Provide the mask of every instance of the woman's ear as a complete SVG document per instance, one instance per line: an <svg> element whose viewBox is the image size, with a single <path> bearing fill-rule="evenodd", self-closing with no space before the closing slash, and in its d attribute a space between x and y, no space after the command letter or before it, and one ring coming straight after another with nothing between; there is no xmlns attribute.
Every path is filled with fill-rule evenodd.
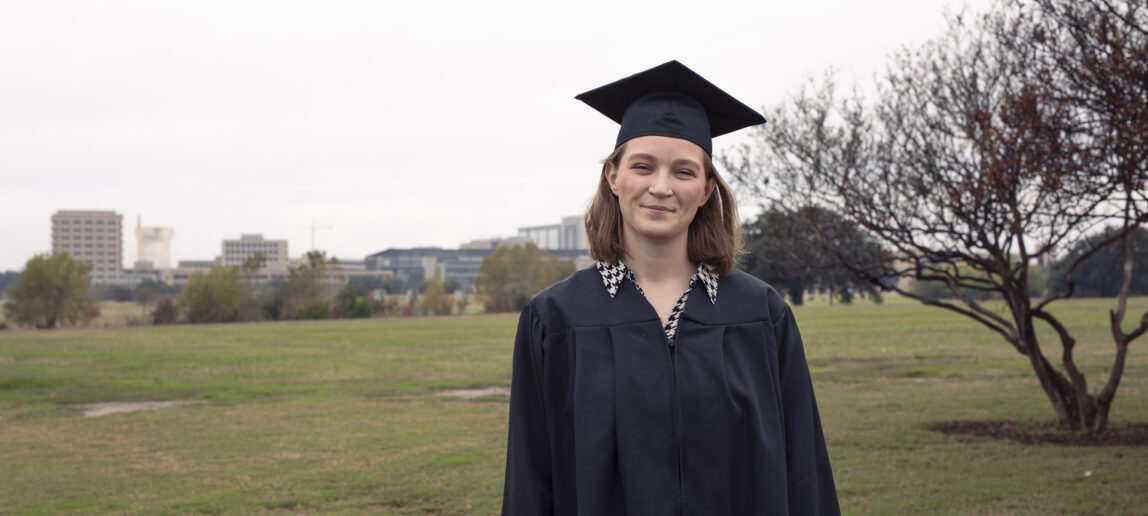
<svg viewBox="0 0 1148 516"><path fill-rule="evenodd" d="M714 192L716 187L716 180L712 177L707 179L706 192L701 201L700 205L705 205Z"/></svg>
<svg viewBox="0 0 1148 516"><path fill-rule="evenodd" d="M605 171L604 172L608 183L613 194L616 196L618 195L617 182L617 178L618 172L616 167L611 163L607 162Z"/></svg>

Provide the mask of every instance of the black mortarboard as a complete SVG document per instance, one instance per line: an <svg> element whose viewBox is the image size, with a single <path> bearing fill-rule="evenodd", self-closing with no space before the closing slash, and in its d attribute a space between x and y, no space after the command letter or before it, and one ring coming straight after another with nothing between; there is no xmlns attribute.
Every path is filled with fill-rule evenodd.
<svg viewBox="0 0 1148 516"><path fill-rule="evenodd" d="M746 127L764 123L764 117L677 61L670 61L661 65L580 94L575 97L621 125L615 147L635 137L653 135L666 136L688 140L700 146L708 155L712 155L712 138Z"/></svg>

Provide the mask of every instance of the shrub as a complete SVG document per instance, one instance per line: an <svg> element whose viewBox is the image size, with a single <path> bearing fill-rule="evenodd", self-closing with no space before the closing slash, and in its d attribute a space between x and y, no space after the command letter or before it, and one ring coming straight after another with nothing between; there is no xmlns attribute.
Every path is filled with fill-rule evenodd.
<svg viewBox="0 0 1148 516"><path fill-rule="evenodd" d="M331 303L324 301L317 301L302 306L293 311L293 318L297 320L326 319L331 318L333 310Z"/></svg>
<svg viewBox="0 0 1148 516"><path fill-rule="evenodd" d="M152 322L156 325L162 325L173 324L177 318L177 312L175 304L171 298L164 298L157 303L155 308L152 313Z"/></svg>

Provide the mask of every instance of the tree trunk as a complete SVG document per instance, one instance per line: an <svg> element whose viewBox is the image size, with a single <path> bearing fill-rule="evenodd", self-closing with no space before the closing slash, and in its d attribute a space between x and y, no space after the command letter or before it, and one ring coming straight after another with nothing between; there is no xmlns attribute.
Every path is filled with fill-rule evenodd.
<svg viewBox="0 0 1148 516"><path fill-rule="evenodd" d="M789 296L791 300L792 304L796 306L803 305L803 300L804 288L801 286L790 286L789 291Z"/></svg>
<svg viewBox="0 0 1148 516"><path fill-rule="evenodd" d="M1055 381L1058 373L1039 352L1030 352L1030 362L1046 395L1050 400L1061 424L1067 429L1074 432L1078 431L1082 428L1079 409L1080 405L1078 398L1074 390L1066 388L1062 383Z"/></svg>
<svg viewBox="0 0 1148 516"><path fill-rule="evenodd" d="M1026 304L1013 305L1020 313L1016 318L1023 328L1021 332L1025 341L1024 348L1041 385L1052 405L1062 426L1068 431L1085 433L1104 432L1109 405L1098 401L1097 397L1090 394L1084 379L1076 367L1072 352L1075 341L1060 322L1049 314L1042 312L1038 315L1033 313ZM1062 358L1065 367L1076 381L1072 381L1060 372L1045 356L1036 337L1034 328L1035 314L1053 327L1059 333L1064 351Z"/></svg>
<svg viewBox="0 0 1148 516"><path fill-rule="evenodd" d="M1103 433L1106 429L1111 400L1098 399L1098 397L1077 389L1056 370L1054 366L1037 352L1034 358L1030 355L1030 361L1046 394L1057 414L1059 422L1067 431L1083 433Z"/></svg>

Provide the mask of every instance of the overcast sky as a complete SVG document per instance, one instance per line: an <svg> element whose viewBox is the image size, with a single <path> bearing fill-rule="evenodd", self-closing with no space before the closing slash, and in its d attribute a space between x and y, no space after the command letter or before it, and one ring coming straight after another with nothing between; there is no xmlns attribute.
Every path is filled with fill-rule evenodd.
<svg viewBox="0 0 1148 516"><path fill-rule="evenodd" d="M517 227L557 223L562 216L582 213L596 184L599 162L612 148L617 126L573 98L575 94L675 58L753 107L771 106L830 66L839 70L839 80L869 83L896 50L940 34L946 9L985 9L990 0L933 0L765 2L687 2L309 1L37 1L0 2L0 270L19 269L34 254L50 251L50 215L60 209L114 210L124 216L125 268L136 260L135 224L173 227L172 260L214 259L224 240L247 232L288 239L292 257L311 248L310 224L317 223L316 246L342 258L358 258L391 247L454 246L474 238L515 235ZM715 154L741 140L737 134L715 139Z"/></svg>

